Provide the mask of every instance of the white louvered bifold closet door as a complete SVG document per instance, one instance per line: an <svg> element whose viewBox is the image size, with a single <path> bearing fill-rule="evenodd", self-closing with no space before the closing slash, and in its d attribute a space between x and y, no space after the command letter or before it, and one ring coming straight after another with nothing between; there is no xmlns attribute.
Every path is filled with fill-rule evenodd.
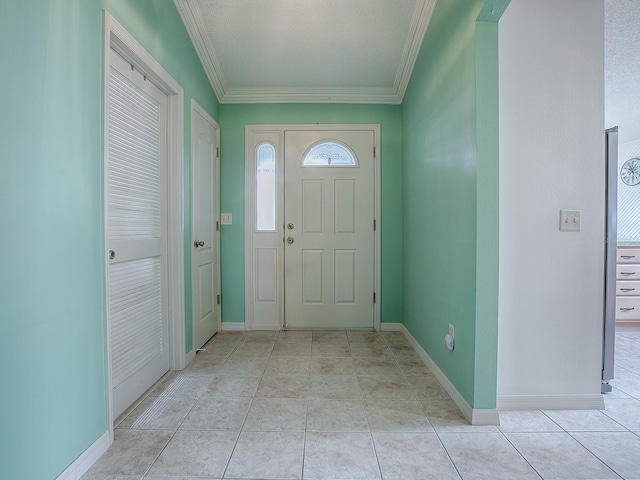
<svg viewBox="0 0 640 480"><path fill-rule="evenodd" d="M109 260L107 276L114 420L169 369L166 275L166 95L116 53L112 50L109 75L108 118L108 160L105 166L106 182L106 229Z"/></svg>

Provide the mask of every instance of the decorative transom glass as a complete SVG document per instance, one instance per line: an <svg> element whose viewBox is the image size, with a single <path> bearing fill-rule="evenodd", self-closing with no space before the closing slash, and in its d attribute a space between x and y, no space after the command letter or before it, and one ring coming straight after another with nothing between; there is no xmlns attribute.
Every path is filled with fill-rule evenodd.
<svg viewBox="0 0 640 480"><path fill-rule="evenodd" d="M356 157L352 150L346 145L335 140L324 140L313 145L309 148L303 157L302 166L310 167L321 166L358 166Z"/></svg>

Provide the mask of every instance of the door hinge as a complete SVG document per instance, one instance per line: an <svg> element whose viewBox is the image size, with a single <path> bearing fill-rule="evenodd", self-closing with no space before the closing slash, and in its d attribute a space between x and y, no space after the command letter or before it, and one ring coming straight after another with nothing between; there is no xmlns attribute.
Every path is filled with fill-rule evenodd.
<svg viewBox="0 0 640 480"><path fill-rule="evenodd" d="M377 228L377 223L375 219L373 221L373 230L375 231Z"/></svg>
<svg viewBox="0 0 640 480"><path fill-rule="evenodd" d="M373 302L375 305L376 301L376 292L373 292Z"/></svg>
<svg viewBox="0 0 640 480"><path fill-rule="evenodd" d="M217 298L217 304L220 305L221 301L221 297L218 293Z"/></svg>
<svg viewBox="0 0 640 480"><path fill-rule="evenodd" d="M219 231L219 221L216 221L216 231Z"/></svg>
<svg viewBox="0 0 640 480"><path fill-rule="evenodd" d="M216 158L219 158L220 154L219 149L219 147L216 147Z"/></svg>
<svg viewBox="0 0 640 480"><path fill-rule="evenodd" d="M373 150L373 156L375 159L376 155L376 148L374 145Z"/></svg>

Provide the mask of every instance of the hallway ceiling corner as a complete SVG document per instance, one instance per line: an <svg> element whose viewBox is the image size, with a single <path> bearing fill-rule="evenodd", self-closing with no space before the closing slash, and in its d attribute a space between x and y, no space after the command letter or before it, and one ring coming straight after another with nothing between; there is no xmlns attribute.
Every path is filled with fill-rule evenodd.
<svg viewBox="0 0 640 480"><path fill-rule="evenodd" d="M436 0L185 0L174 1L220 103L267 103L284 102L327 103L376 103L397 104L401 103L434 8Z"/></svg>

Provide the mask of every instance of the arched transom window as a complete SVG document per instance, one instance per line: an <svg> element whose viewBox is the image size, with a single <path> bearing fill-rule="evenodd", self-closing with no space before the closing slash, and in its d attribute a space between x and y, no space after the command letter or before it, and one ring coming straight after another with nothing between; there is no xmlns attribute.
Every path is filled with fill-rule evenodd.
<svg viewBox="0 0 640 480"><path fill-rule="evenodd" d="M305 167L357 167L358 163L355 155L351 149L344 143L334 140L324 140L311 146L302 157L302 166Z"/></svg>

